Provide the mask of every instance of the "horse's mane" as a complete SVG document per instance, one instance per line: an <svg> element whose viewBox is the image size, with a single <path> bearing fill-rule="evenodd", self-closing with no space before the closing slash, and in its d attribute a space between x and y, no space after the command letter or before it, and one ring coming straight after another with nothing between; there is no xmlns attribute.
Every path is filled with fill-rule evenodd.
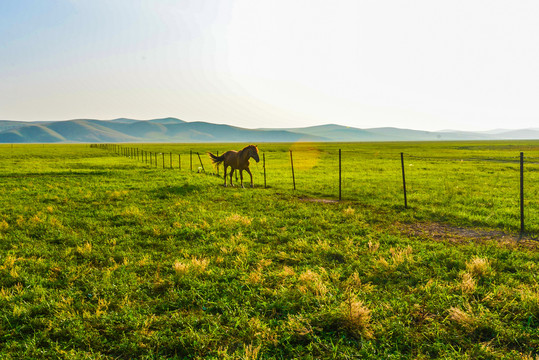
<svg viewBox="0 0 539 360"><path fill-rule="evenodd" d="M243 151L247 149L252 147L256 148L256 146L254 145L249 145L245 146L242 150L239 151Z"/></svg>
<svg viewBox="0 0 539 360"><path fill-rule="evenodd" d="M238 152L242 154L246 151L247 151L251 148L255 148L254 149L257 153L258 151L256 146L251 144L251 145L246 146L242 149L239 151Z"/></svg>

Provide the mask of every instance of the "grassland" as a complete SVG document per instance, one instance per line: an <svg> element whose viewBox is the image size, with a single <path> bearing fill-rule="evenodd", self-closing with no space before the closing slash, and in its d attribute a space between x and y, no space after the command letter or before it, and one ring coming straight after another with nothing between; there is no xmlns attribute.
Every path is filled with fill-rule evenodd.
<svg viewBox="0 0 539 360"><path fill-rule="evenodd" d="M135 146L156 153L182 153L182 171L174 155L174 169L162 169L162 154L156 166L84 145L0 146L0 354L2 358L128 359L133 358L434 358L537 358L539 345L539 255L535 241L514 241L518 227L518 152L526 153L526 225L533 238L539 228L537 194L538 142L498 143L337 144L261 145L266 158L268 190L263 188L263 167L254 165L255 189L224 188L205 162L206 174L198 172L197 157L191 173L187 152L222 151L232 145L194 145L148 144ZM403 209L399 152L405 153L410 209ZM338 195L337 148L343 148L343 198L341 202L311 201L315 199L335 199ZM297 190L293 191L289 163L289 148L293 148Z"/></svg>

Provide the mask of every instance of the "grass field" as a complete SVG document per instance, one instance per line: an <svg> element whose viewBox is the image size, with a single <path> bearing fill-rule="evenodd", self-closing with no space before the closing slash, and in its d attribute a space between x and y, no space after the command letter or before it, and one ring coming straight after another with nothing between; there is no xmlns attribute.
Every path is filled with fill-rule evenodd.
<svg viewBox="0 0 539 360"><path fill-rule="evenodd" d="M492 227L512 231L520 231L520 165L519 153L525 152L525 216L526 230L532 233L539 233L539 141L517 142L362 143L286 144L265 144L259 148L266 158L267 186L276 191L325 199L339 199L339 164L338 151L342 149L342 199L383 208L403 209L404 201L400 152L404 153L408 203L415 219L444 221L459 225ZM163 169L163 159L166 168L179 168L177 153L181 155L182 169L205 170L209 173L216 173L205 153L209 151L222 152L235 146L224 144L164 144L146 145L123 145L124 148L136 148L157 154L157 163L153 154L153 167ZM264 186L263 166L251 160L257 186ZM289 149L292 150L296 188L294 193ZM193 153L192 161L188 156L191 149ZM196 154L201 154L202 165Z"/></svg>
<svg viewBox="0 0 539 360"><path fill-rule="evenodd" d="M539 142L464 143L318 144L260 144L259 149L265 154L268 189L263 188L263 164L252 165L256 188L223 188L206 156L202 157L206 173L198 173L198 158L194 158L193 172L189 171L189 149L201 154L241 147L228 144L138 144L131 147L164 154L173 153L173 169L162 169L162 154L156 166L87 145L0 145L0 357L8 359L35 358L95 359L214 358L266 359L271 358L537 358L539 353L539 257L536 240L518 241L519 219L519 151L525 152L526 228L534 238L539 230L538 176ZM404 153L410 209L403 207L400 151ZM338 151L341 147L343 163L343 202L320 201L338 198ZM289 150L293 150L297 191L292 190ZM182 171L178 170L177 154L182 153Z"/></svg>

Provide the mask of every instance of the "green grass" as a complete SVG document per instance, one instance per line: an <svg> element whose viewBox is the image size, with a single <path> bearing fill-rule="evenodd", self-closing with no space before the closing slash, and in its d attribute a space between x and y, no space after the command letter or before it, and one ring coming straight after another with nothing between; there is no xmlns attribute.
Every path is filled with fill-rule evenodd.
<svg viewBox="0 0 539 360"><path fill-rule="evenodd" d="M183 171L167 169L153 166L85 145L50 145L0 146L0 305L0 357L8 359L33 358L148 358L373 358L535 358L539 352L539 285L537 279L539 256L535 242L445 236L413 235L405 229L426 223L443 222L450 228L479 228L518 231L518 153L523 150L529 159L537 156L538 142L513 144L502 143L302 144L293 147L298 189L293 192L287 144L265 144L259 146L266 156L269 189L263 189L262 164L253 165L256 189L222 188L222 179L207 174L212 171L207 158L203 157L207 175L189 171L188 150L220 152L239 146L218 144L204 145L145 144L136 146L151 151L182 154ZM537 164L526 164L528 228L537 231ZM343 147L345 201L334 203L312 202L307 199L338 197L336 153ZM410 209L405 210L401 202L400 151L406 153Z"/></svg>
<svg viewBox="0 0 539 360"><path fill-rule="evenodd" d="M385 143L261 144L260 151L265 155L267 184L272 190L302 196L331 199L339 199L339 175L338 150L342 149L342 199L376 207L400 209L404 207L400 152L404 153L408 203L415 219L443 221L457 225L491 227L513 232L520 230L520 172L519 155L521 151L525 153L525 231L537 234L539 230L539 141L506 142L445 142ZM177 154L181 154L182 169L205 170L209 173L216 172L205 153L209 151L222 153L229 149L240 149L242 145L224 144L137 144L124 146L159 153L156 165L154 154L153 167L163 168L163 152L165 156L165 167L170 168L170 153L174 153L172 167L179 168ZM256 185L264 186L263 164L250 161ZM295 174L296 191L292 191L293 183L289 150L292 150ZM194 153L191 166L189 154L190 149ZM201 154L202 165L196 154Z"/></svg>

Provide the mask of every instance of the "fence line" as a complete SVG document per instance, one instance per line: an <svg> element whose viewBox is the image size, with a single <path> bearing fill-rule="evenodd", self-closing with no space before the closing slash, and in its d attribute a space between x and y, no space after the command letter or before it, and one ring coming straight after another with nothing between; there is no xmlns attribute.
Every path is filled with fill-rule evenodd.
<svg viewBox="0 0 539 360"><path fill-rule="evenodd" d="M414 160L428 161L433 162L446 162L451 161L464 162L483 162L490 163L495 162L520 163L520 195L519 199L520 215L520 233L522 236L525 232L525 208L524 185L524 160L534 160L539 158L531 157L525 157L524 152L520 152L519 156L513 157L496 158L490 157L478 158L478 157L462 159L458 157L432 157L418 156L411 154L400 152L400 164L402 176L402 189L404 197L404 209L408 209L407 182L404 157ZM123 156L148 164L148 154L149 156L149 164L153 167L152 156L152 152L130 147L125 147L115 144L98 144L90 146L111 151ZM344 180L343 173L342 160L343 154L353 154L357 156L358 152L346 151L338 150L338 198L340 202L343 198L342 191ZM291 148L289 151L293 190L297 190L296 175L294 164L293 150ZM262 166L264 182L264 188L267 188L266 159L265 151L262 155L263 162ZM206 172L202 159L199 152L195 152L199 159L201 172ZM189 150L189 164L191 172L193 170L193 151ZM169 157L169 168L174 170L173 161L173 153L168 151ZM160 153L162 156L162 167L166 170L165 161L165 151ZM182 170L181 158L181 154L178 154L178 169ZM155 156L155 167L158 167L158 154L156 151ZM220 176L218 167L214 167L214 175ZM318 154L331 154L331 151L319 151ZM379 171L386 171L382 169Z"/></svg>

